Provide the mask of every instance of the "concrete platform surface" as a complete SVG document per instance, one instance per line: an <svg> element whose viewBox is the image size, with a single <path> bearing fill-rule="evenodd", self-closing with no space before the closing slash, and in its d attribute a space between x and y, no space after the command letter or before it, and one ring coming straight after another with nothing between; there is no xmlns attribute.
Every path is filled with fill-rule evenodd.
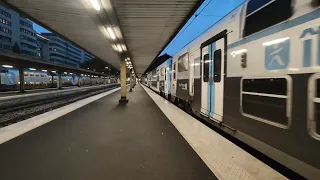
<svg viewBox="0 0 320 180"><path fill-rule="evenodd" d="M1 167L0 180L35 180L39 179L54 180L107 180L188 180L196 180L217 179L186 141L143 89L138 85L128 94L129 103L125 105L119 105L120 91L116 92L61 117L18 137L0 145L0 155Z"/></svg>

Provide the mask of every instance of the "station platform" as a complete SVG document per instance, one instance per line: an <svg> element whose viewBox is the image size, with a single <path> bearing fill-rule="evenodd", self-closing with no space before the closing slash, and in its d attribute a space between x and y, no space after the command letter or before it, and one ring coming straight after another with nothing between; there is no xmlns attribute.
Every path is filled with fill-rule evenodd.
<svg viewBox="0 0 320 180"><path fill-rule="evenodd" d="M27 180L47 179L52 180L60 179L121 180L149 180L153 179L178 180L232 179L287 179L280 174L234 145L212 130L150 90L138 84L132 91L128 93L129 103L125 105L119 105L120 91L116 89L111 92L95 97L91 100L85 100L69 105L63 109L57 110L45 115L33 118L0 130L0 143L1 179L6 180L22 179ZM23 131L16 137L8 137L15 131ZM34 125L41 121L42 125ZM29 132L24 129L31 127Z"/></svg>

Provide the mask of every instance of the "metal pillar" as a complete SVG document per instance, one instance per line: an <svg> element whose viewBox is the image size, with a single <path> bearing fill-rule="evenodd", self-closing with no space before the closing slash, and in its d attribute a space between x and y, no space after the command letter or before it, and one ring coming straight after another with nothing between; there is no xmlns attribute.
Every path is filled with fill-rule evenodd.
<svg viewBox="0 0 320 180"><path fill-rule="evenodd" d="M92 75L90 75L90 86L92 86Z"/></svg>
<svg viewBox="0 0 320 180"><path fill-rule="evenodd" d="M20 85L19 90L20 92L24 92L24 68L19 68L19 77Z"/></svg>
<svg viewBox="0 0 320 180"><path fill-rule="evenodd" d="M58 76L57 87L58 89L62 89L62 72L58 72Z"/></svg>
<svg viewBox="0 0 320 180"><path fill-rule="evenodd" d="M124 104L128 103L128 100L126 96L127 92L126 87L126 65L125 58L123 57L121 57L120 64L120 76L121 92L121 100L120 98L119 103Z"/></svg>

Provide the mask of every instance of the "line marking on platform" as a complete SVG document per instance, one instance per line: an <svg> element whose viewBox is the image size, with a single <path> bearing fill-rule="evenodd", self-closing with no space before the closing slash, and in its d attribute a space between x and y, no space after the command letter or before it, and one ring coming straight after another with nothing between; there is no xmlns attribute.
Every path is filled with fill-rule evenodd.
<svg viewBox="0 0 320 180"><path fill-rule="evenodd" d="M53 110L39 115L8 126L1 128L0 129L0 144L4 143L10 140L36 128L52 121L60 117L78 109L88 104L97 100L113 93L121 89L120 87L113 89L103 93L96 95L77 101L73 103Z"/></svg>
<svg viewBox="0 0 320 180"><path fill-rule="evenodd" d="M142 85L142 86L147 93L171 122L194 150L218 179L227 180L283 180L287 178L282 175L256 158L211 129L163 98L146 87Z"/></svg>

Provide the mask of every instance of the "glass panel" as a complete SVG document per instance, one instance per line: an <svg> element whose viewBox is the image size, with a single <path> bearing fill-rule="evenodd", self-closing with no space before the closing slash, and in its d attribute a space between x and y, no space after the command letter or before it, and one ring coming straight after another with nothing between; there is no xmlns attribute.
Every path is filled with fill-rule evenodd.
<svg viewBox="0 0 320 180"><path fill-rule="evenodd" d="M209 63L210 65L209 58L210 60L209 55L210 54L206 54L205 56L204 54L204 67L203 80L204 82L208 82L209 80Z"/></svg>
<svg viewBox="0 0 320 180"><path fill-rule="evenodd" d="M265 79L243 79L243 91L248 92L252 92L269 94L284 95L288 94L287 93L287 80L284 78L267 78Z"/></svg>
<svg viewBox="0 0 320 180"><path fill-rule="evenodd" d="M189 67L189 64L188 53L186 53L184 54L178 58L178 70L179 72L188 71Z"/></svg>
<svg viewBox="0 0 320 180"><path fill-rule="evenodd" d="M316 130L317 134L319 134L320 136L320 104L319 103L315 103L315 111L314 109L316 124Z"/></svg>
<svg viewBox="0 0 320 180"><path fill-rule="evenodd" d="M246 20L244 32L244 37L252 34L272 26L286 20L291 17L293 13L292 2L292 0L277 0L259 10L246 18ZM259 3L261 3L256 0L252 1L250 1L248 8L249 8L248 12L250 12L256 8L256 2L258 6ZM252 7L250 7L250 3L252 3Z"/></svg>
<svg viewBox="0 0 320 180"><path fill-rule="evenodd" d="M286 115L286 105L287 107L286 101L287 99L278 98L270 97L259 96L243 94L242 97L242 104L243 112L250 115L254 116L273 122L279 123L285 125L289 124L288 123L288 118Z"/></svg>
<svg viewBox="0 0 320 180"><path fill-rule="evenodd" d="M214 53L214 82L220 82L221 80L221 58L222 52L220 48L218 51L217 49Z"/></svg>

